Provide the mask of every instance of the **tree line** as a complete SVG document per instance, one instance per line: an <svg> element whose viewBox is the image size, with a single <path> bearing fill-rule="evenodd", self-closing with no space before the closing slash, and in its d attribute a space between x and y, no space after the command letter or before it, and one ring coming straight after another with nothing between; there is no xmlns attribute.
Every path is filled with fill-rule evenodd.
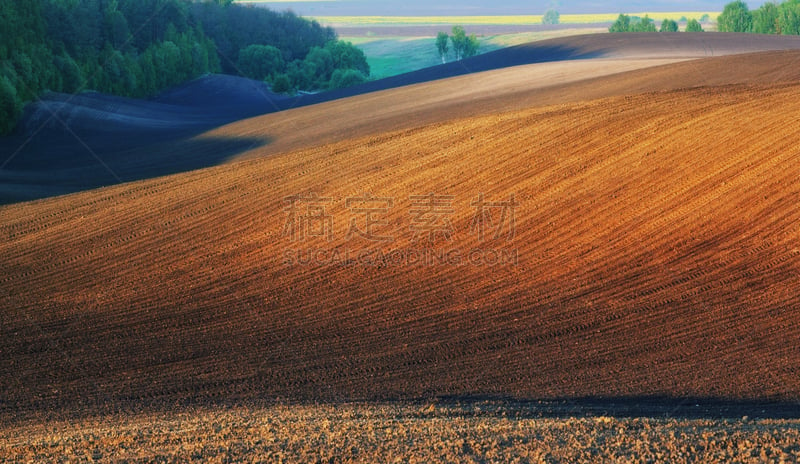
<svg viewBox="0 0 800 464"><path fill-rule="evenodd" d="M222 72L268 81L276 91L319 90L350 85L367 80L370 69L363 53L351 44L339 41L334 30L290 13L233 4L228 0L1 0L0 5L0 135L13 129L25 103L33 100L46 91L74 93L90 90L130 97L145 97L209 72Z"/></svg>
<svg viewBox="0 0 800 464"><path fill-rule="evenodd" d="M745 1L737 0L727 4L717 19L717 30L721 32L731 32L788 35L800 35L800 0L788 0L781 3L773 2L767 2L755 10L750 10ZM609 29L610 32L656 32L654 21L645 15L642 19L621 14ZM676 22L669 20L665 20L661 23L660 32L669 32L678 30ZM687 22L686 32L698 32L702 31L701 23L693 19Z"/></svg>
<svg viewBox="0 0 800 464"><path fill-rule="evenodd" d="M735 32L790 35L800 35L800 0L791 0L780 3L768 2L752 12L744 1L734 1L725 6L722 13L718 18L718 30L722 32Z"/></svg>
<svg viewBox="0 0 800 464"><path fill-rule="evenodd" d="M609 28L609 32L615 33L624 32L679 32L679 27L678 22L670 19L664 19L661 23L659 28L656 28L655 22L647 14L643 17L632 16L620 14L613 24ZM686 32L704 32L701 23L695 19L688 19L686 22Z"/></svg>

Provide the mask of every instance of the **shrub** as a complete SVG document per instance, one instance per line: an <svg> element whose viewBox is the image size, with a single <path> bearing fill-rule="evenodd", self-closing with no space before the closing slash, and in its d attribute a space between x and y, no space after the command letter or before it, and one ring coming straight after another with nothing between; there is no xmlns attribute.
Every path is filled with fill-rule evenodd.
<svg viewBox="0 0 800 464"><path fill-rule="evenodd" d="M657 30L654 21L646 15L633 25L633 32L656 32Z"/></svg>
<svg viewBox="0 0 800 464"><path fill-rule="evenodd" d="M616 20L609 29L609 32L615 33L618 32L630 32L630 25L631 21L629 16L624 14L620 14Z"/></svg>
<svg viewBox="0 0 800 464"><path fill-rule="evenodd" d="M363 83L367 80L363 73L354 69L338 69L333 72L330 83L330 89L336 89L345 88Z"/></svg>
<svg viewBox="0 0 800 464"><path fill-rule="evenodd" d="M662 21L661 26L659 31L662 32L677 32L678 30L678 23L675 21L670 19L666 19Z"/></svg>
<svg viewBox="0 0 800 464"><path fill-rule="evenodd" d="M695 19L691 19L687 24L686 28L686 32L704 32L704 31L700 23Z"/></svg>
<svg viewBox="0 0 800 464"><path fill-rule="evenodd" d="M285 71L285 64L280 50L273 46L256 44L248 46L240 52L237 65L241 73L247 77L258 80L264 80Z"/></svg>
<svg viewBox="0 0 800 464"><path fill-rule="evenodd" d="M279 74L273 78L271 85L271 90L276 93L289 93L293 90L290 79L287 74Z"/></svg>

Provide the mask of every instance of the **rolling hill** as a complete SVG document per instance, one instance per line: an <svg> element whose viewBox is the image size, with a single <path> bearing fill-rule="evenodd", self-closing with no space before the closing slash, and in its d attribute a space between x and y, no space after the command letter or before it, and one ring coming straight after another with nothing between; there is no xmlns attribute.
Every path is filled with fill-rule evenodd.
<svg viewBox="0 0 800 464"><path fill-rule="evenodd" d="M737 401L798 401L800 270L800 194L796 115L800 112L799 51L777 51L689 61L617 73L618 61L594 60L498 70L382 91L237 122L190 139L249 143L232 163L0 208L0 415L6 420L35 415L259 399L316 402L399 400L445 397L670 399L704 398ZM482 223L485 236L469 233ZM442 100L442 88L455 89ZM311 209L292 210L300 202Z"/></svg>
<svg viewBox="0 0 800 464"><path fill-rule="evenodd" d="M269 146L272 152L438 121L447 106L460 116L567 101L565 93L573 92L571 101L640 91L678 88L656 74L639 81L612 80L613 91L598 83L599 90L583 85L556 89L560 85L695 58L767 51L800 49L799 37L742 34L595 34L539 41L492 52L465 60L371 82L356 87L293 98L272 94L263 83L229 76L208 76L171 90L147 102L90 93L75 96L52 94L30 107L17 136L0 139L0 204L29 200L208 167L234 159L257 146ZM237 140L196 136L224 124L267 113L279 113L258 123L268 125L265 131L257 126L252 139L236 131ZM706 74L686 63L680 81L685 87L735 81L749 71L725 72L716 69ZM749 72L750 78L756 78L759 72L773 72L768 59ZM791 67L784 70L784 81L795 75ZM412 85L440 81L434 86L412 87ZM308 111L283 112L297 107L309 107ZM347 118L333 117L329 114L346 114ZM402 94L392 90L407 87Z"/></svg>

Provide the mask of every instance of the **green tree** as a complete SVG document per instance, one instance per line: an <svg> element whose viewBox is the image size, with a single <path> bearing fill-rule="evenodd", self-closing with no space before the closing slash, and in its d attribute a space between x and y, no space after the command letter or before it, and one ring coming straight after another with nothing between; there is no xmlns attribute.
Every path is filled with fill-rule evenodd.
<svg viewBox="0 0 800 464"><path fill-rule="evenodd" d="M455 55L455 59L458 60L462 59L465 49L467 45L467 38L465 30L462 26L453 26L450 39L452 44L452 48Z"/></svg>
<svg viewBox="0 0 800 464"><path fill-rule="evenodd" d="M303 62L302 68L303 80L306 85L299 85L298 88L310 90L311 89L323 89L328 87L332 75L335 69L333 58L329 50L325 48L313 47Z"/></svg>
<svg viewBox="0 0 800 464"><path fill-rule="evenodd" d="M695 19L692 19L688 21L686 28L686 32L704 32L702 27L700 23Z"/></svg>
<svg viewBox="0 0 800 464"><path fill-rule="evenodd" d="M201 74L210 70L210 65L208 53L202 43L194 42L191 47L190 53L191 57L191 69L193 75Z"/></svg>
<svg viewBox="0 0 800 464"><path fill-rule="evenodd" d="M710 17L708 13L704 14L700 17L699 22L704 23L706 23L710 21Z"/></svg>
<svg viewBox="0 0 800 464"><path fill-rule="evenodd" d="M449 50L449 35L445 32L439 32L436 38L436 47L443 64L446 62L446 56Z"/></svg>
<svg viewBox="0 0 800 464"><path fill-rule="evenodd" d="M718 18L717 24L719 32L751 32L753 19L747 5L744 1L738 0L727 4L724 8L722 13Z"/></svg>
<svg viewBox="0 0 800 464"><path fill-rule="evenodd" d="M140 84L140 96L149 95L155 93L160 88L158 83L157 72L155 61L154 47L151 47L139 56L138 62L141 70L142 80Z"/></svg>
<svg viewBox="0 0 800 464"><path fill-rule="evenodd" d="M632 27L633 32L656 32L657 30L654 21L646 15L633 24L633 29Z"/></svg>
<svg viewBox="0 0 800 464"><path fill-rule="evenodd" d="M14 127L21 107L21 103L17 95L16 88L6 76L0 76L0 133L4 134L10 132Z"/></svg>
<svg viewBox="0 0 800 464"><path fill-rule="evenodd" d="M289 11L276 12L266 8L253 8L235 3L226 7L206 2L190 2L188 6L193 23L198 25L206 36L215 41L223 72L233 74L237 73L235 60L243 49L250 45L256 44L273 46L281 50L285 62L290 63L297 60L303 61L313 47L323 48L329 41L337 39L335 31L328 27L322 27L319 23L302 18ZM141 0L125 0L135 2ZM186 0L179 0L185 4Z"/></svg>
<svg viewBox="0 0 800 464"><path fill-rule="evenodd" d="M157 78L158 88L165 88L180 83L181 79L179 75L180 63L180 49L173 41L164 41L155 46L155 55L154 55L157 72L156 76Z"/></svg>
<svg viewBox="0 0 800 464"><path fill-rule="evenodd" d="M287 65L286 75L289 77L291 84L294 89L303 90L311 88L314 81L314 75L313 77L314 69L304 60L295 60Z"/></svg>
<svg viewBox="0 0 800 464"><path fill-rule="evenodd" d="M80 68L73 58L68 55L57 56L53 62L58 70L62 80L62 84L60 87L63 92L72 93L80 91L84 86L84 80Z"/></svg>
<svg viewBox="0 0 800 464"><path fill-rule="evenodd" d="M352 44L352 43L340 40L329 41L324 48L329 51L333 60L334 69L353 69L359 71L365 76L370 76L370 68L365 55L362 50Z"/></svg>
<svg viewBox="0 0 800 464"><path fill-rule="evenodd" d="M0 0L0 118L0 135L13 127L24 103L34 100L45 90L70 93L89 89L126 96L144 97L203 74L222 70L221 57L225 60L224 72L235 73L237 64L226 57L241 57L243 66L253 78L282 76L297 88L328 88L333 74L337 69L357 71L364 80L369 77L369 66L362 51L348 43L337 41L335 31L287 12L279 13L263 8L250 8L225 0ZM346 85L357 80L359 74L339 72L335 85ZM252 45L270 47L260 53L248 48Z"/></svg>
<svg viewBox="0 0 800 464"><path fill-rule="evenodd" d="M125 58L118 50L114 50L109 43L103 52L102 59L103 63L100 90L114 94L125 94L127 90L132 88L131 74L129 69L127 69ZM177 64L173 66L177 68Z"/></svg>
<svg viewBox="0 0 800 464"><path fill-rule="evenodd" d="M237 63L238 68L243 75L252 79L260 80L264 80L281 73L285 72L285 64L280 50L270 45L259 45L253 44L240 51Z"/></svg>
<svg viewBox="0 0 800 464"><path fill-rule="evenodd" d="M366 82L367 78L359 71L355 69L336 69L333 73L331 78L329 87L332 89L337 89L344 88L360 84Z"/></svg>
<svg viewBox="0 0 800 464"><path fill-rule="evenodd" d="M784 35L800 35L800 0L790 0L782 3L779 7L779 12L778 25L779 29L777 32Z"/></svg>
<svg viewBox="0 0 800 464"><path fill-rule="evenodd" d="M19 80L20 82L32 89L40 89L38 76L34 74L34 67L33 62L28 54L21 50L13 50L11 60Z"/></svg>
<svg viewBox="0 0 800 464"><path fill-rule="evenodd" d="M271 86L271 90L276 93L289 93L293 90L292 87L291 81L288 75L284 73L276 76L272 79Z"/></svg>
<svg viewBox="0 0 800 464"><path fill-rule="evenodd" d="M118 2L115 0L110 0L106 5L105 17L106 27L106 35L112 46L117 49L132 48L132 44L127 43L131 37L127 20L122 12L118 8Z"/></svg>
<svg viewBox="0 0 800 464"><path fill-rule="evenodd" d="M480 43L475 34L470 34L467 38L464 46L463 57L466 58L471 57L476 55L480 47Z"/></svg>
<svg viewBox="0 0 800 464"><path fill-rule="evenodd" d="M777 3L769 2L763 5L757 10L754 11L752 15L753 18L752 29L754 33L765 34L773 34L777 33L780 12Z"/></svg>
<svg viewBox="0 0 800 464"><path fill-rule="evenodd" d="M675 21L670 19L666 19L662 21L659 32L678 32L678 23Z"/></svg>
<svg viewBox="0 0 800 464"><path fill-rule="evenodd" d="M620 14L616 20L609 29L609 32L615 33L624 32L629 32L631 29L631 21L629 16L624 14Z"/></svg>
<svg viewBox="0 0 800 464"><path fill-rule="evenodd" d="M553 8L547 10L543 16L542 20L542 24L549 25L554 25L559 24L560 20L560 13Z"/></svg>

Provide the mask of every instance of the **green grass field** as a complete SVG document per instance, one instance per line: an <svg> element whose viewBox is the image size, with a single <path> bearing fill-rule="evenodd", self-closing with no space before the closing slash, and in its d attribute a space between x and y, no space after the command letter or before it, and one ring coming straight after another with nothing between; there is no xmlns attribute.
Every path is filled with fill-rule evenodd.
<svg viewBox="0 0 800 464"><path fill-rule="evenodd" d="M370 66L372 78L378 79L437 65L442 63L435 46L435 38L431 37L342 37L343 40L349 41L364 51ZM589 29L583 28L498 35L479 37L480 45L479 53L483 53L528 42L572 35L599 32L605 32L606 28ZM448 61L454 58L450 54Z"/></svg>

